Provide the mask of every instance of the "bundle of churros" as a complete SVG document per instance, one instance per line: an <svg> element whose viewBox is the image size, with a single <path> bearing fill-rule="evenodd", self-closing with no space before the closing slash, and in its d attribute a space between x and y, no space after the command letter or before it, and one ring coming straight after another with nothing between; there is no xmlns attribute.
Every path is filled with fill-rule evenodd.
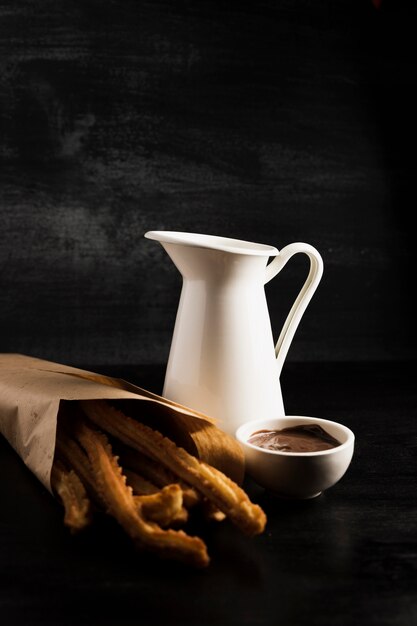
<svg viewBox="0 0 417 626"><path fill-rule="evenodd" d="M205 567L210 563L206 545L201 538L188 535L184 529L190 515L199 514L212 521L220 521L227 518L246 535L255 535L263 532L267 518L259 506L252 503L244 490L219 470L194 456L165 436L132 416L127 415L109 401L103 400L67 402L59 417L55 453L51 477L53 490L64 506L64 522L73 533L91 525L95 511L105 512L113 516L139 549L151 552L163 558L171 558L196 567Z"/></svg>

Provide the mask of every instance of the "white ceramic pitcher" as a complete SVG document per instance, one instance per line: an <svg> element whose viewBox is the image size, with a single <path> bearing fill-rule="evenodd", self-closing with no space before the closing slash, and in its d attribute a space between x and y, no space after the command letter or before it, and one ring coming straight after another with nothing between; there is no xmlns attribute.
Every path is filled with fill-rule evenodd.
<svg viewBox="0 0 417 626"><path fill-rule="evenodd" d="M303 314L321 278L323 270L322 258L316 249L306 243L293 243L278 251L275 247L227 238L201 234L164 231L149 231L144 237L160 242L182 275L183 284L167 368L163 393L165 397L218 419L220 427L233 435L239 426L249 420L274 418L285 414L279 379L282 367L295 332ZM309 274L286 320L275 348L265 294L264 285L279 273L293 255L301 252L307 254L310 260ZM267 265L269 257L275 258Z"/></svg>

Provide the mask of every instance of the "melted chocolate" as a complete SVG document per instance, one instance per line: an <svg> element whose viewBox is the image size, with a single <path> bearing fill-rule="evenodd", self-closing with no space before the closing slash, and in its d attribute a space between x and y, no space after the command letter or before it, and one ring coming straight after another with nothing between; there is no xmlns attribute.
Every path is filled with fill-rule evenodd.
<svg viewBox="0 0 417 626"><path fill-rule="evenodd" d="M321 451L331 449L342 444L317 424L305 424L277 430L262 430L254 432L247 441L253 445L269 450L287 452L294 452L301 453Z"/></svg>

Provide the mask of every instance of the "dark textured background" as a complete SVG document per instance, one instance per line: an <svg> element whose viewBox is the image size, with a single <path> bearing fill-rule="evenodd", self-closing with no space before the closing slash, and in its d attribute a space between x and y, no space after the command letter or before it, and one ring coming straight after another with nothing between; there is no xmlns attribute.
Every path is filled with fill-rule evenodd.
<svg viewBox="0 0 417 626"><path fill-rule="evenodd" d="M415 354L414 312L410 300L414 280L411 263L415 167L415 11L403 2L352 1L206 2L26 0L20 2L0 1L0 157L1 161L0 230L0 351L17 351L71 363L108 364L166 362L180 287L176 271L158 244L142 239L148 229L188 230L248 239L281 247L296 240L311 242L323 253L326 274L305 316L289 354L291 360L409 359ZM276 334L307 270L306 260L296 258L267 289L274 329Z"/></svg>

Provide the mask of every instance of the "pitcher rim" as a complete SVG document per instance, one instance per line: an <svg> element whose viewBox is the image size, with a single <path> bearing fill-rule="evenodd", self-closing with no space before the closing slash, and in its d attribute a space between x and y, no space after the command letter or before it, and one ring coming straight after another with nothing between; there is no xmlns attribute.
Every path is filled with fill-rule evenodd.
<svg viewBox="0 0 417 626"><path fill-rule="evenodd" d="M147 231L144 236L149 239L164 243L178 244L193 247L212 249L237 254L260 256L275 256L279 254L278 249L272 246L238 239L214 235L176 231Z"/></svg>

